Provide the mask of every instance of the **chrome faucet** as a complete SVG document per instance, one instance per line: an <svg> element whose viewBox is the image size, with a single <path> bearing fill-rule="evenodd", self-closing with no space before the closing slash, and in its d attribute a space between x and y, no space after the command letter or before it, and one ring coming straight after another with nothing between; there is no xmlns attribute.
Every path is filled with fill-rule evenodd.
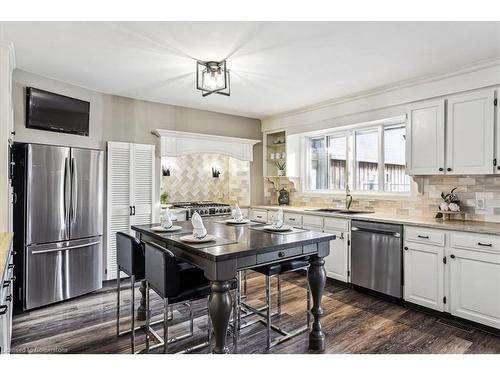
<svg viewBox="0 0 500 375"><path fill-rule="evenodd" d="M350 193L349 185L347 184L346 183L345 200L345 209L348 210L349 210L352 203L353 198L351 194Z"/></svg>

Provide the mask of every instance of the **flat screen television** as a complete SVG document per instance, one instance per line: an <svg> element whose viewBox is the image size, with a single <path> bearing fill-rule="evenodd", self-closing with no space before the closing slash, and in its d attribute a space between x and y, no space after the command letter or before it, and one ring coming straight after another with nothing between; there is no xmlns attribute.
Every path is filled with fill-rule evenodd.
<svg viewBox="0 0 500 375"><path fill-rule="evenodd" d="M87 136L89 135L89 123L90 103L85 101L49 92L31 87L26 87L26 127L58 132L68 133Z"/></svg>

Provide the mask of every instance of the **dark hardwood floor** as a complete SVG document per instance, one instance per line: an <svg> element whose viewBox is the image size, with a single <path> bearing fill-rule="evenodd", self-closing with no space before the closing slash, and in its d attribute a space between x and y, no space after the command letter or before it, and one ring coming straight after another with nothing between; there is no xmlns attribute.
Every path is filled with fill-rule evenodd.
<svg viewBox="0 0 500 375"><path fill-rule="evenodd" d="M327 353L500 353L500 337L474 329L467 330L448 324L441 319L419 311L388 302L329 281L326 287L322 305L325 312L322 320L327 342ZM130 349L130 336L115 338L116 291L114 284L109 284L101 291L58 304L15 316L13 326L12 353L128 353ZM283 312L280 323L283 328L290 329L305 323L305 277L299 274L289 274L283 278ZM265 327L259 323L241 331L239 353L265 353ZM200 301L194 304L195 316L195 336L169 346L171 351L177 351L201 342L205 339L207 330L206 301ZM264 300L264 278L249 272L248 302L258 307ZM273 348L270 353L307 353L307 334L305 333ZM170 334L174 336L189 331L187 309L181 306L174 313ZM130 295L128 283L122 283L122 309L123 313L122 329L126 329L129 323L127 317L129 312L128 305ZM151 307L154 315L160 318L161 300L151 292ZM144 347L144 333L140 330L136 336L137 349ZM137 305L141 294L136 291ZM208 353L208 347L197 352ZM159 326L158 331L163 334Z"/></svg>

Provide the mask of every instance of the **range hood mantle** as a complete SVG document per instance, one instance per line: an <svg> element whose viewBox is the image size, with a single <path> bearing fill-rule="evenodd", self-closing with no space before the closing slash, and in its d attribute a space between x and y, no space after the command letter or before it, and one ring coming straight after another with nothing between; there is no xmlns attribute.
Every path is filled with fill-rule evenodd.
<svg viewBox="0 0 500 375"><path fill-rule="evenodd" d="M209 153L225 155L244 161L253 161L253 146L262 141L258 140L212 135L207 134L157 129L153 133L161 138L161 156L167 156L172 157L196 153Z"/></svg>

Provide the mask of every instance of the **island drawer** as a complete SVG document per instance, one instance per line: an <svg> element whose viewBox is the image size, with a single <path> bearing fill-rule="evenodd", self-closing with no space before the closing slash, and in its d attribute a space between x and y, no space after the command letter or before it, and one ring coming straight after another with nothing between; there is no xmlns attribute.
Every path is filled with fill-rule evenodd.
<svg viewBox="0 0 500 375"><path fill-rule="evenodd" d="M278 260L287 258L297 256L302 254L302 246L299 246L291 248L285 249L262 254L257 254L257 263L260 264L271 262Z"/></svg>
<svg viewBox="0 0 500 375"><path fill-rule="evenodd" d="M324 228L323 227L323 217L319 216L307 215L303 215L303 221L302 225L305 227L312 227L320 229Z"/></svg>
<svg viewBox="0 0 500 375"><path fill-rule="evenodd" d="M285 213L284 215L285 223L296 227L301 227L302 225L302 215L294 213Z"/></svg>
<svg viewBox="0 0 500 375"><path fill-rule="evenodd" d="M405 237L406 241L410 241L415 242L431 244L441 246L445 246L445 232L438 230L427 228L415 227L411 227L405 226Z"/></svg>
<svg viewBox="0 0 500 375"><path fill-rule="evenodd" d="M483 251L494 252L500 252L500 236L484 234L469 233L451 232L450 235L450 247L460 249L467 249Z"/></svg>

